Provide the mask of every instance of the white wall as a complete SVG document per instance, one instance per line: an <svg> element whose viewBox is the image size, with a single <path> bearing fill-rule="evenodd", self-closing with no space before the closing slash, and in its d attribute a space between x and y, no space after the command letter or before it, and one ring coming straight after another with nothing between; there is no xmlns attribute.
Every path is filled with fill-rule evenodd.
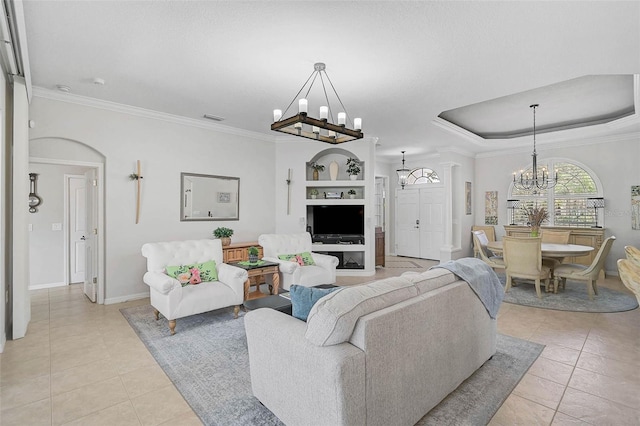
<svg viewBox="0 0 640 426"><path fill-rule="evenodd" d="M43 201L37 208L37 212L28 216L30 226L29 239L29 253L30 287L54 284L65 284L65 271L67 267L65 255L65 234L69 231L64 227L65 221L64 194L65 190L65 174L83 175L87 167L65 165L43 164L35 164L31 163L29 169L29 173L37 173L37 193ZM61 230L52 230L52 224L57 223L64 225Z"/></svg>
<svg viewBox="0 0 640 426"><path fill-rule="evenodd" d="M215 227L224 226L234 229L233 242L255 241L260 233L275 231L274 187L267 182L275 182L275 151L273 143L265 140L157 119L76 104L35 97L30 108L31 118L37 123L30 135L30 139L39 141L46 137L51 141L64 139L84 143L105 157L105 234L106 303L113 303L148 294L148 287L142 283L142 276L146 270L146 263L139 251L144 242L208 238ZM180 172L240 177L240 221L214 221L180 222ZM140 224L135 225L135 182L130 181L128 175L135 172L136 160L141 160L143 180L142 187ZM75 151L67 147L65 151L70 157Z"/></svg>
<svg viewBox="0 0 640 426"><path fill-rule="evenodd" d="M556 148L548 146L538 147L539 162L549 158L564 158L582 163L594 172L602 183L605 202L605 217L604 221L605 237L615 235L617 239L606 262L606 272L617 274L616 260L625 257L624 245L640 246L640 230L632 230L630 215L631 206L630 197L631 185L640 185L640 168L637 163L640 158L640 134L607 139L600 143L586 144L582 141L569 142L570 146ZM499 225L509 224L506 206L506 201L513 171L521 169L531 162L530 154L522 152L502 155L485 155L476 159L476 183L473 196L478 202L474 204L474 211L480 225L484 220L484 191L498 191L499 213ZM502 226L496 226L497 237L505 234Z"/></svg>
<svg viewBox="0 0 640 426"><path fill-rule="evenodd" d="M5 74L0 68L0 353L2 353L6 342L6 324L5 317L7 313L6 305L7 301L5 297L6 292L10 290L8 275L9 267L7 228L7 223L9 215L9 205L8 201L9 183L8 175L10 167L9 142L9 136L7 126L8 115L7 108L7 83Z"/></svg>

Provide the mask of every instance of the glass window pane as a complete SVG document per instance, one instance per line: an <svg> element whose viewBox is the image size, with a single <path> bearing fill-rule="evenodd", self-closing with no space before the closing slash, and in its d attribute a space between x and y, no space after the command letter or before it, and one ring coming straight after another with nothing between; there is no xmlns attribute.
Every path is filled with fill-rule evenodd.
<svg viewBox="0 0 640 426"><path fill-rule="evenodd" d="M441 181L440 180L436 172L431 169L427 168L421 168L415 169L408 175L407 184L437 183Z"/></svg>
<svg viewBox="0 0 640 426"><path fill-rule="evenodd" d="M530 207L536 203L540 206L546 206L550 203L554 204L554 209L550 216L549 226L590 227L596 224L597 213L595 209L587 207L587 198L599 195L595 181L586 170L577 165L566 162L552 163L554 173L558 178L557 184L554 188L542 191L520 190L513 187L509 198L521 201L526 206ZM512 222L521 225L527 225L528 220L525 211L521 209L514 209ZM546 174L548 164L542 163L539 167L539 175L543 169ZM530 168L523 172L532 176L532 169Z"/></svg>

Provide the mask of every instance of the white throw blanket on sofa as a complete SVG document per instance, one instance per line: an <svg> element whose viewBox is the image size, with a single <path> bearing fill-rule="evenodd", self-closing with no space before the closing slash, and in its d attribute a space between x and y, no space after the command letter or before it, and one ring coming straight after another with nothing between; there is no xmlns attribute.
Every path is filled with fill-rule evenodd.
<svg viewBox="0 0 640 426"><path fill-rule="evenodd" d="M468 283L471 288L482 302L487 310L492 320L496 318L500 305L504 297L504 289L499 279L494 270L481 260L476 258L463 258L461 259L449 261L439 265L434 266L429 269L438 268L443 268L450 271Z"/></svg>

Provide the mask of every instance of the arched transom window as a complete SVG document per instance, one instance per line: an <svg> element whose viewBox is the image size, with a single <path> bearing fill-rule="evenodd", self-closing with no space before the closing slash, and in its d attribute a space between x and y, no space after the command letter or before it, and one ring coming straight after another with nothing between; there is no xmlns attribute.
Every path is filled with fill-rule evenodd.
<svg viewBox="0 0 640 426"><path fill-rule="evenodd" d="M410 171L412 172L408 175L407 182L408 185L416 184L433 183L439 183L440 179L435 171L431 169L427 168L420 168Z"/></svg>
<svg viewBox="0 0 640 426"><path fill-rule="evenodd" d="M509 198L516 201L516 206L511 213L512 224L527 225L527 217L521 206L531 207L535 205L546 208L549 212L549 221L543 225L554 226L587 227L594 226L598 213L594 208L588 205L588 198L602 197L597 177L584 167L568 160L552 159L545 164L538 165L539 169L545 166L547 170L554 170L558 177L558 183L554 188L536 193L516 189L511 185ZM532 173L531 167L525 173ZM548 206L553 206L552 210Z"/></svg>

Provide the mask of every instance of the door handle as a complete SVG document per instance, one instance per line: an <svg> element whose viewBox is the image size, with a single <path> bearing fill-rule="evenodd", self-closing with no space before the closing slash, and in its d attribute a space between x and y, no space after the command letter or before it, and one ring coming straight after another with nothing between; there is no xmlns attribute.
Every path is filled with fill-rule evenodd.
<svg viewBox="0 0 640 426"><path fill-rule="evenodd" d="M79 239L82 240L84 240L82 241L86 240L85 236L83 236Z"/></svg>

